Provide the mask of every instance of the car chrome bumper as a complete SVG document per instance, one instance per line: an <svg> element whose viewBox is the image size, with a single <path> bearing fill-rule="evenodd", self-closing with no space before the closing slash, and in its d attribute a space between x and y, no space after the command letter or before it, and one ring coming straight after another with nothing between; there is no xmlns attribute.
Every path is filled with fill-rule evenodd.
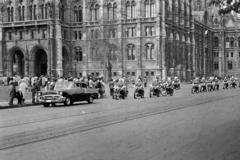
<svg viewBox="0 0 240 160"><path fill-rule="evenodd" d="M39 98L38 101L41 103L64 103L66 99L65 97L60 97L57 99L43 99Z"/></svg>

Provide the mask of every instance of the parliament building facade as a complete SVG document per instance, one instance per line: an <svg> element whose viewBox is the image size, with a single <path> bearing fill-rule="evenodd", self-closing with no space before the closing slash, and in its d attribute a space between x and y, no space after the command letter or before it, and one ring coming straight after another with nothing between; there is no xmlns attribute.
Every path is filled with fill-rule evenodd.
<svg viewBox="0 0 240 160"><path fill-rule="evenodd" d="M23 76L45 75L52 76L86 76L90 74L96 76L104 76L106 79L123 76L135 78L141 76L145 76L150 80L156 76L164 78L167 76L177 76L186 81L191 79L196 76L205 76L221 73L215 71L216 51L220 55L223 51L220 49L222 41L219 37L219 48L214 47L215 37L225 33L220 28L218 34L212 27L206 17L206 8L199 8L199 4L195 4L195 0L7 0L1 3L0 22L0 76L12 76L16 74ZM232 47L228 49L229 54L233 51L237 53Z"/></svg>

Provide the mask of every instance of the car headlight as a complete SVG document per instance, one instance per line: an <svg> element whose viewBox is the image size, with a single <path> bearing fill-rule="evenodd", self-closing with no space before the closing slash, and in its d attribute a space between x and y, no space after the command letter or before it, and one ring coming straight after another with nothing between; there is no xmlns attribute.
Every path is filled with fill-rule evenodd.
<svg viewBox="0 0 240 160"><path fill-rule="evenodd" d="M59 91L58 94L62 96L63 94L63 92Z"/></svg>

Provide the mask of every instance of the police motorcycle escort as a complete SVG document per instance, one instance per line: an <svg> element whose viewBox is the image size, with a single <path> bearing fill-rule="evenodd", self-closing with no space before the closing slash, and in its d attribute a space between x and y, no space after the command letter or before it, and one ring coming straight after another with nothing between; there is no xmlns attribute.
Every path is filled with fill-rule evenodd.
<svg viewBox="0 0 240 160"><path fill-rule="evenodd" d="M162 90L162 95L167 96L168 95L173 96L174 90L172 82L170 77L168 77L166 81L163 81Z"/></svg>
<svg viewBox="0 0 240 160"><path fill-rule="evenodd" d="M135 84L134 99L139 98L144 98L144 89L143 84L141 80L142 79L138 79L137 83Z"/></svg>
<svg viewBox="0 0 240 160"><path fill-rule="evenodd" d="M223 89L228 89L229 85L228 78L226 76L223 81Z"/></svg>
<svg viewBox="0 0 240 160"><path fill-rule="evenodd" d="M230 88L236 88L237 84L235 79L233 75L230 79Z"/></svg>
<svg viewBox="0 0 240 160"><path fill-rule="evenodd" d="M207 90L209 92L214 90L213 83L214 77L210 77L206 82Z"/></svg>
<svg viewBox="0 0 240 160"><path fill-rule="evenodd" d="M207 92L207 82L205 78L206 77L202 77L199 84L199 92Z"/></svg>
<svg viewBox="0 0 240 160"><path fill-rule="evenodd" d="M124 99L126 98L128 94L128 90L126 84L125 85L125 80L122 78L118 79L120 80L116 80L114 85L112 98L118 100L120 98Z"/></svg>
<svg viewBox="0 0 240 160"><path fill-rule="evenodd" d="M152 84L150 86L149 96L151 99L154 95L155 96L159 97L161 93L161 87L158 76L157 78L153 80Z"/></svg>
<svg viewBox="0 0 240 160"><path fill-rule="evenodd" d="M219 85L220 87L219 82L219 80L216 76L213 80L213 89L214 91L218 91L219 89Z"/></svg>
<svg viewBox="0 0 240 160"><path fill-rule="evenodd" d="M180 81L178 77L174 77L172 84L173 82L173 87L176 91L177 90L181 88L180 83Z"/></svg>
<svg viewBox="0 0 240 160"><path fill-rule="evenodd" d="M200 82L199 78L196 77L192 82L192 87L191 92L192 94L197 93L201 92L200 91Z"/></svg>

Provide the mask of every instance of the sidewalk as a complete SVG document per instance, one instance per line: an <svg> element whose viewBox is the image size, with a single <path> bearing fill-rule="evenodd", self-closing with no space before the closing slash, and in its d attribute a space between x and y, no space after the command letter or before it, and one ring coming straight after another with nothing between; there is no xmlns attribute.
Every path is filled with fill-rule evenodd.
<svg viewBox="0 0 240 160"><path fill-rule="evenodd" d="M9 106L8 102L9 103L8 101L0 101L0 109L16 108L22 107L26 107L36 105L38 104L32 104L32 100L30 99L28 99L24 102L26 103L22 105L18 105L17 103L17 99L14 100L14 105L10 106Z"/></svg>

